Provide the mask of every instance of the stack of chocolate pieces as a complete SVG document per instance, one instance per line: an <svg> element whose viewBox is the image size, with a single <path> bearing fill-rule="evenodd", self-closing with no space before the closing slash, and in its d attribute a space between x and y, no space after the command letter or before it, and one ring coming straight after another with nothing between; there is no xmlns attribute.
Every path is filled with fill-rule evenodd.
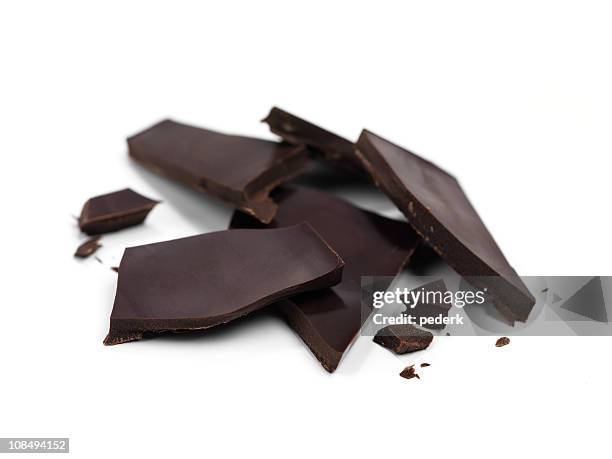
<svg viewBox="0 0 612 459"><path fill-rule="evenodd" d="M106 344L118 344L161 332L181 332L217 326L263 307L274 307L297 333L327 371L333 372L359 333L364 321L361 302L361 276L396 276L408 262L418 244L425 243L461 275L476 280L477 287L486 288L498 309L510 323L526 320L535 301L494 240L453 176L417 155L365 129L356 144L275 107L264 120L282 140L278 142L220 133L166 120L128 139L129 155L143 167L232 205L236 209L228 230L126 249L120 265L117 290ZM315 161L324 162L375 185L391 199L407 219L399 222L361 209L322 190L286 184L293 178L308 173L308 164ZM93 234L106 224L93 218L88 226ZM142 217L141 213L121 221L129 224Z"/></svg>

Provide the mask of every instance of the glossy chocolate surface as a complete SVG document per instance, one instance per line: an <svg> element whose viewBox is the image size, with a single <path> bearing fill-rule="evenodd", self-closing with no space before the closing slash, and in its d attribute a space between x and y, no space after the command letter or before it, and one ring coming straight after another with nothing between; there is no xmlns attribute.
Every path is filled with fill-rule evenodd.
<svg viewBox="0 0 612 459"><path fill-rule="evenodd" d="M129 248L125 252L120 265L116 296L110 320L110 330L104 344L110 345L141 339L145 332L180 331L204 329L230 321L269 304L306 291L332 286L340 282L344 262L306 222L292 227L277 229L220 231L186 238Z"/></svg>
<svg viewBox="0 0 612 459"><path fill-rule="evenodd" d="M342 281L332 288L296 296L279 304L279 309L326 369L331 372L335 370L344 354L348 349L358 333L367 315L361 312L361 276L395 276L408 260L419 242L419 238L407 223L393 220L362 210L343 200L327 193L307 188L286 188L275 193L274 197L280 205L277 214L269 227L284 227L304 221L310 223L339 254L346 261ZM246 215L236 211L231 223L232 228L250 228L261 226L258 222Z"/></svg>
<svg viewBox="0 0 612 459"><path fill-rule="evenodd" d="M270 222L276 211L276 205L268 196L269 192L279 184L299 174L308 162L308 154L305 148L260 139L225 134L179 123L169 120L165 120L128 139L129 153L133 159L154 172L172 179L217 198L256 217L263 222Z"/></svg>
<svg viewBox="0 0 612 459"><path fill-rule="evenodd" d="M455 178L432 163L364 129L357 143L357 154L379 188L389 196L424 240L452 267L462 276L470 276L470 282L480 288L486 288L498 309L510 323L526 320L535 302L534 298L507 260L466 196Z"/></svg>

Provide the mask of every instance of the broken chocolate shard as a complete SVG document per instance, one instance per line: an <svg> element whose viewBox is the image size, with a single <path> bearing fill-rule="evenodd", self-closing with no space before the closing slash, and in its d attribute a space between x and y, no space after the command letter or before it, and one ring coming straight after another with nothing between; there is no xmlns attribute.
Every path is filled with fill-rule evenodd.
<svg viewBox="0 0 612 459"><path fill-rule="evenodd" d="M269 197L270 191L283 182L301 173L308 161L308 153L305 148L266 140L225 134L179 123L169 120L165 120L128 139L129 155L140 164L156 173L174 180L199 191L206 193L254 216L262 222L269 222L276 212L276 205Z"/></svg>
<svg viewBox="0 0 612 459"><path fill-rule="evenodd" d="M512 324L516 321L526 321L535 302L534 298L507 260L466 196L455 178L432 163L364 129L356 145L356 154L372 176L377 186L391 198L422 238L454 269L476 287L485 289L502 315Z"/></svg>
<svg viewBox="0 0 612 459"><path fill-rule="evenodd" d="M502 337L498 339L495 344L496 347L502 347L507 345L510 343L510 339L507 337Z"/></svg>
<svg viewBox="0 0 612 459"><path fill-rule="evenodd" d="M444 280L435 280L413 290L423 292L415 296L419 298L414 304L407 304L404 314L412 316L416 323L425 328L435 330L441 330L445 328L444 318L448 317L452 304L445 303L446 293L448 292Z"/></svg>
<svg viewBox="0 0 612 459"><path fill-rule="evenodd" d="M415 378L420 379L420 377L416 372L413 364L407 367L400 373L400 376L406 379L410 379Z"/></svg>
<svg viewBox="0 0 612 459"><path fill-rule="evenodd" d="M88 239L78 247L74 254L75 257L82 258L86 258L93 254L97 249L101 247L99 243L100 236L96 236Z"/></svg>
<svg viewBox="0 0 612 459"><path fill-rule="evenodd" d="M425 330L421 330L414 326L409 324L403 324L399 325L393 325L387 326L378 331L373 340L376 343L392 351L397 354L403 354L422 350L428 347L431 343L433 339L433 334Z"/></svg>
<svg viewBox="0 0 612 459"><path fill-rule="evenodd" d="M341 283L332 288L295 296L278 304L278 309L327 371L333 372L359 332L368 314L362 314L361 276L386 276L380 289L386 289L392 277L396 276L410 257L420 240L407 223L386 218L358 208L339 198L327 193L307 188L285 188L278 191L273 195L279 206L278 212L269 227L285 227L307 220L340 255L346 263ZM240 212L235 212L230 228L255 228L263 226L254 219Z"/></svg>
<svg viewBox="0 0 612 459"><path fill-rule="evenodd" d="M87 234L94 235L106 233L115 231L142 223L146 218L149 213L159 202L145 197L128 188L111 193L90 198L85 204L79 218L79 225L81 230Z"/></svg>
<svg viewBox="0 0 612 459"><path fill-rule="evenodd" d="M204 329L230 321L269 304L303 292L332 286L340 281L344 263L338 254L306 223L280 229L222 231L126 249L120 265L118 284L110 324L110 329L104 343L110 345L141 339L146 332L185 331Z"/></svg>
<svg viewBox="0 0 612 459"><path fill-rule="evenodd" d="M262 121L268 124L271 131L287 142L296 145L303 145L322 156L333 165L360 176L368 177L355 154L354 143L346 139L298 117L276 107L273 107L267 117Z"/></svg>

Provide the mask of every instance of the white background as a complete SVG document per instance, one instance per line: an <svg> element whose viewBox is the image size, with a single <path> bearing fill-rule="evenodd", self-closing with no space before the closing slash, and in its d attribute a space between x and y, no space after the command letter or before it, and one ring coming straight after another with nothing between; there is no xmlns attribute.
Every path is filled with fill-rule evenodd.
<svg viewBox="0 0 612 459"><path fill-rule="evenodd" d="M230 132L274 138L259 121L275 104L354 140L364 126L439 163L457 176L512 264L522 275L610 275L610 167L612 111L612 8L607 1L477 1L357 2L308 1L138 2L3 1L0 7L0 132L2 231L2 292L0 324L0 436L70 436L72 456L83 457L342 457L358 454L371 457L515 457L542 453L551 457L608 456L611 371L608 338L513 338L510 347L494 348L494 338L441 338L424 352L399 358L361 337L333 376L326 373L289 328L272 314L263 314L205 336L154 339L112 347L103 347L117 276L108 268L119 262L123 247L226 228L230 209L144 172L127 159L125 137L165 117ZM74 260L71 254L82 239L72 218L88 197L128 186L163 202L142 226L104 237L99 262ZM430 362L420 381L397 377L406 364ZM388 200L356 198L357 204L390 213Z"/></svg>

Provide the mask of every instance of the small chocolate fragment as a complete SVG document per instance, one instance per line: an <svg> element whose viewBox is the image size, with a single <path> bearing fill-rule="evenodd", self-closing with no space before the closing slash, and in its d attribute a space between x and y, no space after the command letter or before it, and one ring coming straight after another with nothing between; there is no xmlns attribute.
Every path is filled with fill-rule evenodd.
<svg viewBox="0 0 612 459"><path fill-rule="evenodd" d="M507 260L466 196L455 178L432 163L364 129L356 145L356 153L373 178L377 186L391 198L420 236L454 269L476 287L487 290L500 313L512 324L516 321L526 321L535 302L534 298Z"/></svg>
<svg viewBox="0 0 612 459"><path fill-rule="evenodd" d="M431 366L430 365L430 364L425 362L423 363L421 363L420 366L422 368Z"/></svg>
<svg viewBox="0 0 612 459"><path fill-rule="evenodd" d="M145 197L128 188L119 191L91 198L85 203L79 218L79 225L81 230L87 234L94 235L111 232L136 225L142 223L150 212L159 202Z"/></svg>
<svg viewBox="0 0 612 459"><path fill-rule="evenodd" d="M111 345L142 339L144 332L183 331L203 329L228 322L262 307L300 293L332 286L340 281L344 264L339 255L306 223L280 229L222 231L126 249L120 265L118 285L110 323L110 330L104 344Z"/></svg>
<svg viewBox="0 0 612 459"><path fill-rule="evenodd" d="M420 379L420 377L416 372L413 364L407 367L400 373L400 376L406 379L410 379L415 378Z"/></svg>
<svg viewBox="0 0 612 459"><path fill-rule="evenodd" d="M507 345L510 343L510 339L507 337L502 337L498 339L495 344L496 347L502 347Z"/></svg>
<svg viewBox="0 0 612 459"><path fill-rule="evenodd" d="M333 372L359 332L368 314L362 312L361 276L385 276L377 287L382 290L387 289L392 276L396 276L410 257L420 240L407 223L393 220L362 210L343 200L325 192L304 188L285 188L277 191L273 196L279 205L278 212L269 227L284 227L307 221L335 248L346 263L341 283L332 288L295 296L278 304L278 309L328 372ZM234 228L256 228L262 226L257 220L236 211L229 227Z"/></svg>
<svg viewBox="0 0 612 459"><path fill-rule="evenodd" d="M266 223L272 219L276 212L276 205L269 197L270 191L283 182L301 173L308 161L308 153L305 148L260 139L224 134L179 123L169 120L165 120L128 139L129 153L132 158L148 169L226 202Z"/></svg>
<svg viewBox="0 0 612 459"><path fill-rule="evenodd" d="M82 258L86 258L93 254L102 245L98 242L101 237L97 236L88 239L78 247L74 254L75 257Z"/></svg>
<svg viewBox="0 0 612 459"><path fill-rule="evenodd" d="M409 324L401 324L399 325L390 325L379 330L373 340L376 343L391 350L398 355L425 349L429 346L433 339L433 335L427 331L419 329Z"/></svg>
<svg viewBox="0 0 612 459"><path fill-rule="evenodd" d="M268 124L271 131L290 143L296 145L305 145L311 150L321 155L333 165L355 174L369 178L355 154L354 143L320 127L278 108L274 106L263 122Z"/></svg>
<svg viewBox="0 0 612 459"><path fill-rule="evenodd" d="M405 314L413 317L418 323L422 327L433 330L443 330L446 326L442 319L447 317L452 305L444 302L445 295L448 291L443 280L438 280L426 284L413 290L421 291L420 298L414 305L406 305L406 309Z"/></svg>
<svg viewBox="0 0 612 459"><path fill-rule="evenodd" d="M117 273L119 272L119 267L113 266L114 267L109 268L113 271Z"/></svg>

